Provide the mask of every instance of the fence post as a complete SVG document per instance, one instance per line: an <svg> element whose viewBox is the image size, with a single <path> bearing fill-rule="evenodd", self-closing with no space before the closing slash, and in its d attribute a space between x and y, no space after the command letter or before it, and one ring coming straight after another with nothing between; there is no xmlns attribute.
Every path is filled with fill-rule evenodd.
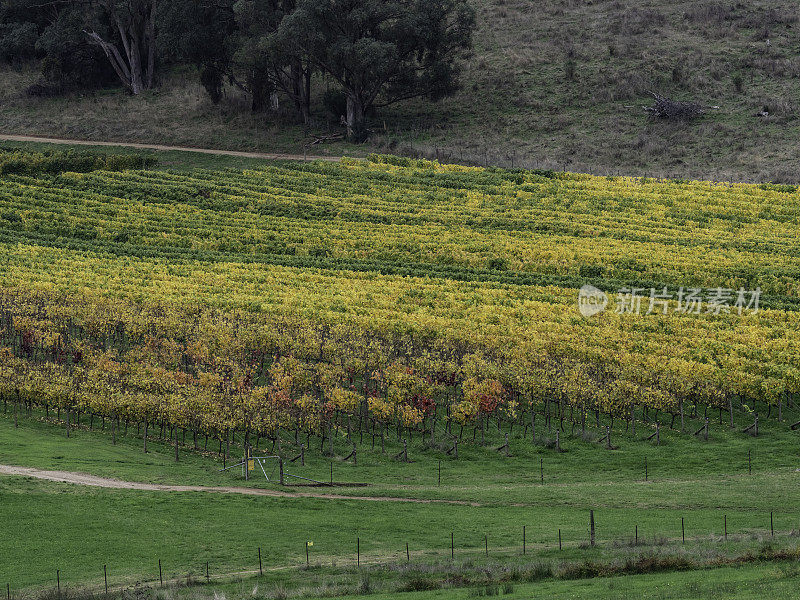
<svg viewBox="0 0 800 600"><path fill-rule="evenodd" d="M540 458L540 480L542 484L544 483L543 470L543 458Z"/></svg>
<svg viewBox="0 0 800 600"><path fill-rule="evenodd" d="M262 577L263 575L262 556L261 551L261 547L258 548L259 568L259 572Z"/></svg>
<svg viewBox="0 0 800 600"><path fill-rule="evenodd" d="M360 566L360 539L361 538L357 537L357 566L361 567Z"/></svg>
<svg viewBox="0 0 800 600"><path fill-rule="evenodd" d="M409 545L407 541L406 545L407 561L408 562L410 562L410 556Z"/></svg>
<svg viewBox="0 0 800 600"><path fill-rule="evenodd" d="M562 549L562 539L561 528L560 530L559 528L558 533L559 551L563 550Z"/></svg>
<svg viewBox="0 0 800 600"><path fill-rule="evenodd" d="M488 534L485 534L485 556L488 557Z"/></svg>
<svg viewBox="0 0 800 600"><path fill-rule="evenodd" d="M724 515L724 538L726 542L728 537L727 530L727 517L728 516Z"/></svg>
<svg viewBox="0 0 800 600"><path fill-rule="evenodd" d="M773 513L772 510L770 514L771 532L771 536L774 537L774 528Z"/></svg>
<svg viewBox="0 0 800 600"><path fill-rule="evenodd" d="M104 577L105 587L105 591L106 597L108 594L108 589L107 570L107 565L104 565Z"/></svg>
<svg viewBox="0 0 800 600"><path fill-rule="evenodd" d="M526 527L527 526L523 525L523 555L527 554L526 553Z"/></svg>
<svg viewBox="0 0 800 600"><path fill-rule="evenodd" d="M57 591L59 599L61 595L60 580L60 572L61 571L57 570Z"/></svg>
<svg viewBox="0 0 800 600"><path fill-rule="evenodd" d="M441 460L439 460L438 463L438 485L442 484L441 483Z"/></svg>
<svg viewBox="0 0 800 600"><path fill-rule="evenodd" d="M590 543L591 547L595 547L595 526L594 511L590 509Z"/></svg>
<svg viewBox="0 0 800 600"><path fill-rule="evenodd" d="M284 470L283 459L279 457L279 470L280 470L279 474L280 480L280 484L281 486L285 485L284 482Z"/></svg>
<svg viewBox="0 0 800 600"><path fill-rule="evenodd" d="M681 518L682 532L682 541L685 545L685 524L684 517Z"/></svg>
<svg viewBox="0 0 800 600"><path fill-rule="evenodd" d="M160 558L158 562L159 566L159 572L160 586L163 587L163 575L161 559Z"/></svg>
<svg viewBox="0 0 800 600"><path fill-rule="evenodd" d="M451 531L451 559L455 558L454 557L454 532Z"/></svg>

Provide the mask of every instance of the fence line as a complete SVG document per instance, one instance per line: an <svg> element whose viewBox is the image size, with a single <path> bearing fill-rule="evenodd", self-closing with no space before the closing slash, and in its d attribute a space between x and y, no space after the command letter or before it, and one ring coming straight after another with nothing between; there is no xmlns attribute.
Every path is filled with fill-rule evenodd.
<svg viewBox="0 0 800 600"><path fill-rule="evenodd" d="M261 547L254 548L253 555L258 567L229 571L215 569L211 574L212 563L208 560L198 560L199 572L190 571L184 575L175 575L165 578L164 571L165 566L161 559L154 560L153 564L158 570L158 578L144 581L143 585L160 586L189 582L195 578L204 579L208 583L245 575L262 577L265 571L278 571L312 567L332 559L343 566L386 566L403 562L411 563L413 544L409 541L405 541L405 554L400 546L395 553L369 557L370 552L363 552L361 547L362 535L355 537L353 556L338 554L318 554L316 562L313 542L306 540L304 544L305 555L295 563L263 568ZM521 537L516 544L501 546L489 546L489 534L472 532L466 536L462 533L457 539L454 531L450 531L449 541L445 538L440 548L418 547L417 551L424 551L427 562L433 557L441 559L449 556L450 560L465 556L470 560L480 556L527 557L530 548L540 552L567 548L588 550L602 545L597 532L602 529L596 526L594 509L587 512L587 534L584 538L569 540L563 539L562 528L554 528L552 539L531 542L527 537L527 527L523 525ZM680 536L675 522L675 537L652 534L653 544L686 544L686 540L699 541L714 535L713 531L686 538L685 517L680 518ZM632 537L612 538L601 540L607 547L629 544L632 540L634 546L649 546L636 523ZM726 513L721 516L722 535L717 534L721 543L746 539L754 534L754 530L745 528L739 533L728 532L728 521ZM98 568L98 579L102 573L103 582L95 587L105 590L106 597L110 591L129 589L130 584L109 585L107 563ZM781 537L787 538L800 535L800 531L793 530L775 531L773 510L769 514L769 529L757 530L772 538ZM68 586L62 569L56 569L54 581L56 585L54 589L59 599ZM14 594L11 583L7 582L7 600L19 600L25 597L25 590L20 594ZM458 546L456 542L458 538L473 540L474 544ZM800 553L800 549L794 549L796 553Z"/></svg>

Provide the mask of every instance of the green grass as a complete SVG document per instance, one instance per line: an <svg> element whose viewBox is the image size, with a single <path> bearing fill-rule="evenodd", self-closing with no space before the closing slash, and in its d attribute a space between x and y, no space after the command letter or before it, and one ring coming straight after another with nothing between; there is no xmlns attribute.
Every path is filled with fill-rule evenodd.
<svg viewBox="0 0 800 600"><path fill-rule="evenodd" d="M12 562L3 567L2 577L16 588L50 585L59 569L61 580L72 585L97 584L103 565L108 565L113 583L157 579L160 559L167 579L201 575L208 561L217 573L258 570L258 546L267 569L301 567L305 562L305 541L312 541L310 563L322 567L355 563L356 538L360 538L362 563L402 563L405 559L405 542L409 543L414 562L445 561L450 555L450 532L454 532L456 561L482 559L485 531L490 537L489 557L520 562L523 523L527 528L527 555L531 560L608 561L631 556L654 543L652 531L662 534L686 512L697 522L709 525L720 517L717 510L603 509L597 512L600 548L585 548L586 510L575 507L477 507L305 499L254 498L222 494L142 492L86 489L68 485L26 481L20 478L2 478L0 488L5 520L4 534L15 541L11 550ZM719 558L747 553L765 539L764 529L745 535L730 535L728 543L720 541L721 523L714 536L703 535L684 546L673 540L665 555ZM639 523L642 548L634 548L622 542L635 521ZM739 511L728 515L731 526L754 520L748 511ZM796 538L782 535L774 541L776 547L796 547ZM556 531L561 526L566 549L558 553ZM659 534L656 548L665 543Z"/></svg>
<svg viewBox="0 0 800 600"><path fill-rule="evenodd" d="M77 153L89 153L102 155L115 154L128 154L147 155L156 157L160 163L151 170L174 170L211 169L219 170L230 169L253 169L261 167L267 164L279 164L284 161L278 161L227 155L217 155L187 151L160 151L119 146L98 146L9 141L0 140L0 148L9 149L19 149L32 152L40 152L55 149L73 151Z"/></svg>
<svg viewBox="0 0 800 600"><path fill-rule="evenodd" d="M373 567L337 573L330 569L311 569L303 573L304 582L300 588L286 587L282 582L268 574L261 578L242 577L234 581L222 583L213 580L209 585L200 579L187 586L182 583L162 589L156 587L140 588L140 595L147 599L184 600L202 600L213 597L242 598L248 597L269 598L300 596L311 599L338 596L348 599L369 597L378 600L390 599L425 600L455 600L494 596L508 600L535 598L606 598L614 600L632 598L658 599L733 598L741 599L774 597L793 598L800 596L796 588L800 567L793 561L757 562L750 564L684 571L602 576L593 578L557 577L538 578L543 573L534 569L527 573L513 570L490 572L481 579L471 580L469 587L447 584L423 591L430 583L425 573L418 571L405 582L395 581L387 571L378 572ZM455 568L450 574L458 578Z"/></svg>
<svg viewBox="0 0 800 600"><path fill-rule="evenodd" d="M743 566L688 572L666 573L587 579L576 581L545 581L532 584L511 585L493 584L465 589L450 589L411 593L379 593L369 597L375 600L463 600L486 596L496 596L505 600L536 598L562 599L585 598L617 600L626 599L680 599L713 598L760 599L769 597L794 598L800 597L797 587L798 567L794 564ZM233 593L243 598L245 590Z"/></svg>
<svg viewBox="0 0 800 600"><path fill-rule="evenodd" d="M748 418L741 415L735 431L711 421L709 442L662 426L660 446L641 439L651 431L639 422L636 438L622 430L611 436L617 450L605 450L602 444L590 441L599 437L595 429L589 428L585 439L578 433L562 432L562 453L531 443L530 431L524 440L521 428L515 427L510 436L512 456L507 458L493 449L501 444L502 434L490 426L485 447L471 443L472 429L466 429L457 460L437 448L431 448L416 434L410 442L410 464L392 459L401 447L391 435L387 438L386 452L381 454L379 437L373 450L371 436L354 434L355 441L360 442L358 467L341 459L349 453L352 445L341 431L336 441L337 458L331 460L319 453L319 438L311 437L305 468L293 463L287 471L327 483L333 461L335 482L367 483L369 487L335 487L335 493L450 499L502 505L511 503L544 504L563 501L567 489L571 500L588 504L599 490L615 505L633 507L655 501L664 506L679 507L690 497L692 505L765 508L781 506L787 497L783 486L800 478L800 449L797 444L800 434L773 419L761 419L759 439L740 433ZM34 412L36 419L20 418L20 428L14 429L10 403L5 418L0 418L0 455L5 463L48 469L72 470L124 479L174 484L228 485L244 483L240 472L218 473L222 466L218 442L210 438L205 456L191 451L191 434L187 435L180 462L175 463L173 446L150 440L146 456L134 425L113 447L109 425L102 431L99 417L94 422L94 431L88 431L89 416L82 416L82 428L73 431L68 441L63 429L40 421L44 413ZM284 455L294 457L292 433L282 432ZM233 458L242 454L239 437L230 452ZM272 445L261 440L259 447L264 454L272 451ZM697 429L695 420L687 420L686 431ZM249 485L268 485L259 475ZM752 475L748 475L748 452L752 458ZM438 482L440 460L443 468L441 486ZM785 421L792 422L794 416L787 411ZM763 485L775 480L777 488ZM539 482L543 468L545 484ZM647 460L648 482L644 481ZM544 434L553 439L554 430Z"/></svg>
<svg viewBox="0 0 800 600"><path fill-rule="evenodd" d="M217 574L257 570L259 546L274 585L297 588L308 581L298 570L305 564L305 541L312 540L311 563L317 569L330 569L330 577L347 575L355 558L356 539L360 537L362 562L379 570L375 577L394 589L415 576L396 572L405 560L405 542L410 544L414 564L432 564L434 580L449 561L451 531L455 538L456 564L473 574L483 563L530 566L532 560L564 564L611 564L653 554L707 564L746 554L758 555L765 547L796 549L800 499L795 469L796 435L785 426L765 420L758 440L715 426L709 444L662 429L662 446L618 436L619 450L605 451L597 444L564 434L561 455L512 436L513 457L506 458L490 448L462 444L458 461L445 458L440 452L411 444L413 463L399 463L362 444L358 467L334 459L338 480L367 482L369 487L335 487L333 493L472 500L481 506L300 498L276 498L204 493L165 493L89 488L0 476L0 504L3 508L4 535L10 539L13 559L0 566L0 583L6 579L15 589L48 587L60 569L62 580L74 586L97 586L105 564L113 585L156 579L159 558L168 578L201 577L207 561ZM10 412L0 419L0 463L51 469L72 470L136 481L217 485L246 485L239 473L219 471L219 458L182 449L180 462L175 463L172 447L152 441L146 456L132 430L112 446L109 431L74 429L68 440L62 428L37 418L21 418L16 429ZM312 450L306 468L294 471L321 477L328 473L330 461ZM588 509L595 510L598 546L588 549ZM754 474L747 476L747 449L754 450ZM539 457L546 463L546 484L539 483ZM651 481L643 482L643 457L647 455ZM436 482L438 460L443 459L443 485ZM774 511L776 538L770 537L770 511ZM681 518L685 518L687 543L681 543ZM727 516L729 539L723 540L723 515ZM522 527L526 528L526 556L522 556ZM484 557L484 534L489 538L489 558ZM558 551L558 529L562 531L563 551ZM260 477L248 485L269 486ZM639 545L633 545L634 530L638 527Z"/></svg>

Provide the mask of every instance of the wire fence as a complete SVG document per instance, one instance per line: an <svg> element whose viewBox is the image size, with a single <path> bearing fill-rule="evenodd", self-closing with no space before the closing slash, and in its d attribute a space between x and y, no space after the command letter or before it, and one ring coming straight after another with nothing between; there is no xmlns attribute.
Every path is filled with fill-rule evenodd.
<svg viewBox="0 0 800 600"><path fill-rule="evenodd" d="M691 549L702 542L725 545L747 544L755 540L778 544L800 538L800 529L775 529L775 512L755 517L749 527L739 519L736 531L730 525L727 513L720 511L718 529L701 534L694 528L692 535L687 535L688 520L684 517L662 525L659 530L646 531L635 523L627 536L605 536L593 509L586 512L585 535L571 535L577 528L554 527L549 539L532 539L526 525L521 526L517 539L475 531L443 532L441 545L430 547L415 544L412 540L396 544L393 550L383 545L370 551L363 551L365 538L358 536L348 539L342 538L335 548L306 539L297 538L298 552L294 559L273 565L265 564L262 547L253 548L251 562L235 566L227 564L218 568L208 560L198 558L180 565L171 565L159 558L153 558L152 571L139 574L145 579L135 584L157 587L179 584L220 582L243 576L261 577L267 572L335 565L342 568L371 568L404 564L426 565L441 561L474 561L481 558L494 559L540 560L544 557L557 558L561 553L577 561L575 552L621 548L674 547ZM48 590L59 598L66 597L70 581L69 571L54 567L51 582L44 573L40 584L17 591L10 581L6 584L7 600L16 600L39 596ZM131 587L129 572L117 576L122 583L109 583L109 572L113 576L119 567L110 561L97 567L97 579L88 584L85 576L76 580L71 589L81 589L108 595ZM761 546L756 553L733 556L728 561L800 559L800 545L786 544L783 550L770 546ZM790 515L781 515L785 523ZM724 563L717 557L715 564Z"/></svg>

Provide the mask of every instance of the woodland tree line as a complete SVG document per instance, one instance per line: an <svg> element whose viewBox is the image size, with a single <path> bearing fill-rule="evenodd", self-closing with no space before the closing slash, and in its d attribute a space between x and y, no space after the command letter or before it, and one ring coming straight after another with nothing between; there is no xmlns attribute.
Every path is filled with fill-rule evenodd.
<svg viewBox="0 0 800 600"><path fill-rule="evenodd" d="M227 85L247 93L254 111L275 110L280 103L288 104L295 119L308 124L312 119L312 97L320 97L327 109L340 116L349 140L362 141L368 134L368 117L376 109L404 99L423 97L435 101L455 91L459 78L458 58L470 50L476 15L465 0L0 0L0 61L14 63L39 60L43 77L27 91L32 95L54 95L120 84L135 96L157 86L165 70L177 64L196 65L200 81L214 103L221 102ZM324 78L326 92L317 94L316 89Z"/></svg>

